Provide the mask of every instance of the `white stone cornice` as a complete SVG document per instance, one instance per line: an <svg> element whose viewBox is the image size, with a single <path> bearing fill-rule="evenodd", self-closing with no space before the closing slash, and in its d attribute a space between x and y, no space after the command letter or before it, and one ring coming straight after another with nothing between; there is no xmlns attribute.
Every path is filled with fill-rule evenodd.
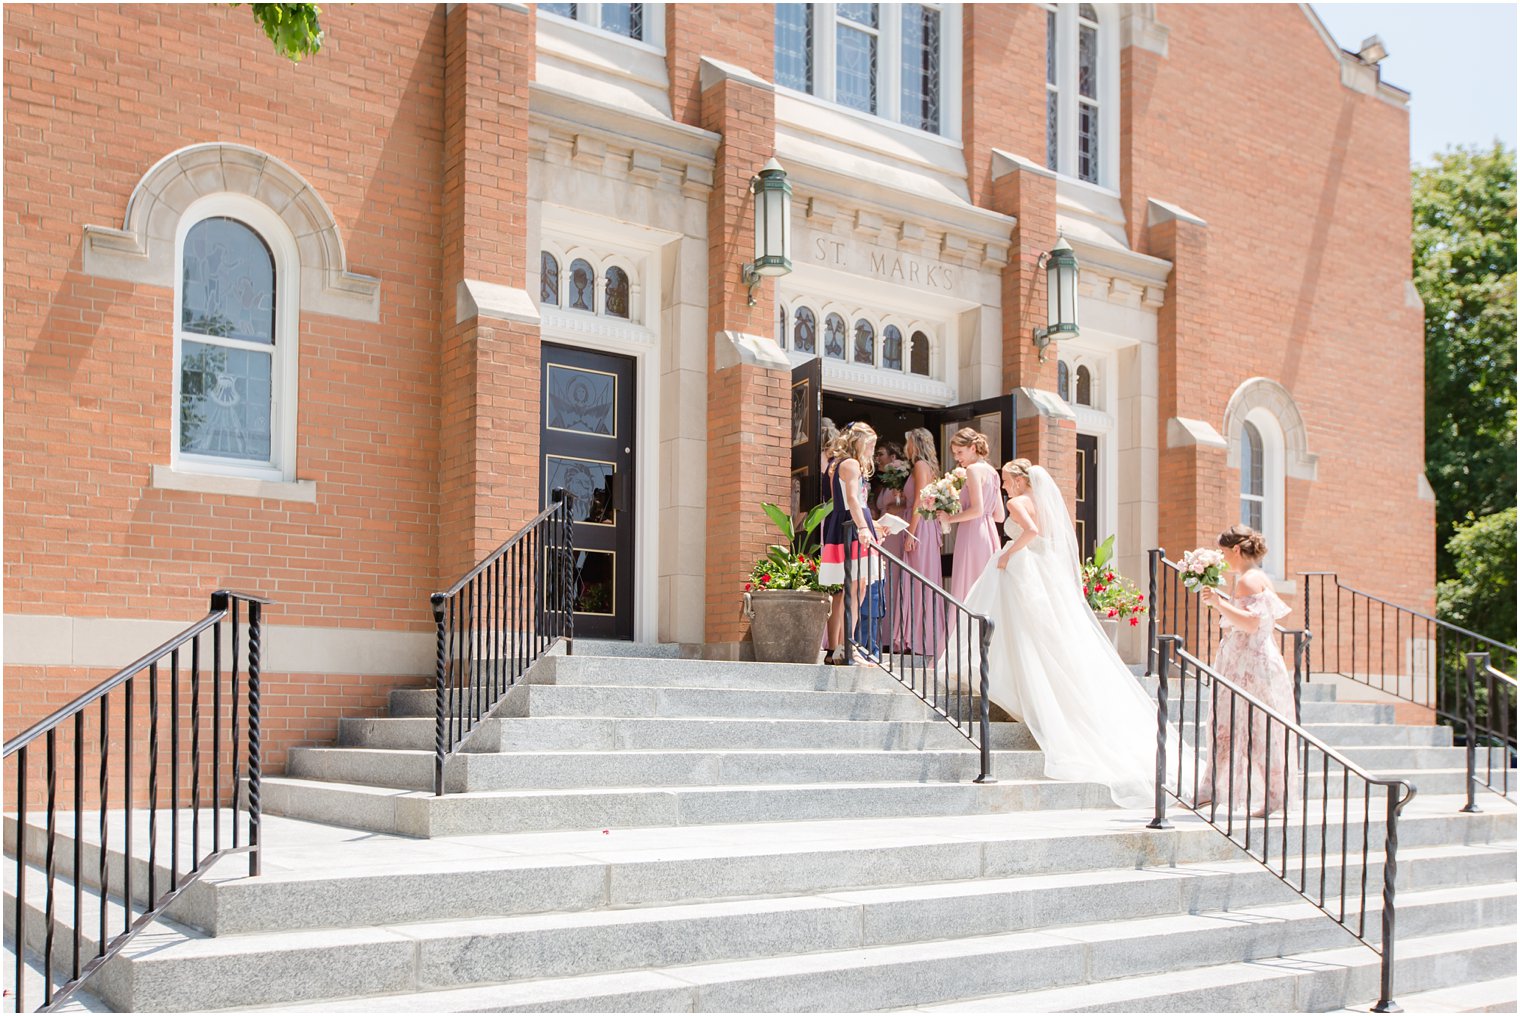
<svg viewBox="0 0 1520 1016"><path fill-rule="evenodd" d="M705 91L723 81L731 80L768 91L775 91L772 83L761 78L747 69L703 56L700 61L699 74L700 88Z"/></svg>
<svg viewBox="0 0 1520 1016"><path fill-rule="evenodd" d="M1206 421L1186 418L1174 417L1167 420L1167 447L1174 448L1197 446L1224 449L1228 448L1228 442Z"/></svg>
<svg viewBox="0 0 1520 1016"><path fill-rule="evenodd" d="M1309 3L1298 3L1299 7L1340 66L1342 85L1358 93L1372 95L1383 101L1400 108L1407 109L1410 95L1407 91L1382 81L1378 65L1362 60L1360 56L1344 49L1337 42Z"/></svg>
<svg viewBox="0 0 1520 1016"><path fill-rule="evenodd" d="M1153 310L1163 305L1172 265L1169 261L1129 250L1068 235L1067 240L1076 254L1080 267L1079 285L1082 294L1116 304Z"/></svg>
<svg viewBox="0 0 1520 1016"><path fill-rule="evenodd" d="M524 289L472 279L463 279L456 288L456 324L477 317L505 320L536 325L540 319L536 304Z"/></svg>
<svg viewBox="0 0 1520 1016"><path fill-rule="evenodd" d="M1120 48L1134 46L1155 53L1166 59L1168 53L1169 29L1156 20L1156 5L1152 3L1134 3L1122 5L1120 21Z"/></svg>
<svg viewBox="0 0 1520 1016"><path fill-rule="evenodd" d="M1148 225L1153 227L1168 221L1180 221L1204 228L1208 225L1206 221L1178 206L1155 198L1150 198L1147 202L1147 217Z"/></svg>

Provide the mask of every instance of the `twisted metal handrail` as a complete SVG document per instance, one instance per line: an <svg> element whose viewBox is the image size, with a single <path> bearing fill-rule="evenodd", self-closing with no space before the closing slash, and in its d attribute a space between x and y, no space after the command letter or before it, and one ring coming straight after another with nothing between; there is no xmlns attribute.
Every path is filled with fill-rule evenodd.
<svg viewBox="0 0 1520 1016"><path fill-rule="evenodd" d="M574 628L573 495L557 488L552 494L553 502L445 591L431 594L430 603L436 631L435 674L435 745L434 794L445 794L445 765L467 737L533 663L564 640L567 654L573 653Z"/></svg>
<svg viewBox="0 0 1520 1016"><path fill-rule="evenodd" d="M14 845L6 845L6 857L14 863L14 1011L27 1011L28 882L28 811L33 790L45 798L43 872L46 886L42 956L43 1004L39 1011L53 1011L71 998L84 982L224 856L248 853L250 877L260 874L261 775L262 771L260 693L263 608L272 602L255 595L220 589L211 595L209 611L203 618L3 745L3 758L14 773ZM72 939L66 979L55 987L54 962L57 934L59 732L72 740L73 827L71 831L73 891ZM86 754L98 755L94 809L98 814L98 869L94 874L99 900L94 957L85 959L85 898ZM114 784L118 784L123 826L122 887L116 892L124 910L119 931L112 935L109 911L113 891L108 818ZM149 828L145 892L140 913L133 875L135 801L146 796ZM149 710L147 730L148 770L145 789L134 779L135 743L140 733L135 710L137 681L146 679ZM160 887L159 802L161 769L170 775L168 888ZM160 668L167 657L169 749L167 761L160 758ZM202 727L203 676L211 680L209 780L203 780ZM29 781L29 753L40 738L45 744L44 786L34 789ZM247 724L241 716L242 609L247 605ZM181 872L181 822L184 803L189 803L190 855L187 868ZM190 752L181 750L181 690L188 683ZM210 850L202 853L202 790L210 796ZM227 684L226 733L229 739L229 779L223 782L224 676ZM245 796L241 795L241 733L246 729L248 771ZM222 665L222 623L229 622L231 658L228 672ZM202 674L202 636L209 636L212 659L209 674ZM112 742L121 742L124 763L119 771L112 764ZM123 705L120 725L111 720L113 695ZM223 812L230 814L230 845L223 847ZM181 674L181 651L189 647L189 669ZM189 802L182 799L181 776L189 777ZM87 738L87 719L95 711L93 739Z"/></svg>
<svg viewBox="0 0 1520 1016"><path fill-rule="evenodd" d="M994 624L990 618L972 610L940 586L880 546L864 562L866 585L883 582L882 602L889 627L886 638L862 638L856 624L857 607L848 593L856 563L847 549L844 557L844 600L845 660L852 663L856 651L900 682L980 750L980 771L975 783L993 783L991 748L988 656ZM856 528L848 518L843 528L844 545L849 548L855 544ZM977 695L972 695L964 683L965 674L978 674ZM910 645L893 645L889 654L881 644L902 638ZM897 623L900 618L908 619L906 639Z"/></svg>
<svg viewBox="0 0 1520 1016"><path fill-rule="evenodd" d="M1466 756L1466 804L1461 810L1465 812L1480 812L1475 800L1475 789L1480 784L1508 799L1509 795L1511 759L1516 748L1516 737L1511 725L1517 699L1517 683L1514 678L1494 668L1486 651L1466 654L1465 680ZM1502 789L1495 787L1493 755L1496 746L1501 752ZM1486 771L1480 779L1477 771L1476 756L1480 741L1484 750ZM1484 709L1481 713L1476 699L1480 673L1485 681Z"/></svg>
<svg viewBox="0 0 1520 1016"><path fill-rule="evenodd" d="M1374 777L1298 725L1185 650L1181 635L1158 635L1157 743L1155 812L1150 828L1165 829L1167 796L1223 833L1274 876L1381 957L1380 998L1373 1012L1399 1012L1393 998L1398 817L1416 791L1406 780ZM1386 799L1383 821L1383 878L1380 933L1374 941L1367 926L1367 885L1373 814L1373 787L1381 787ZM1360 861L1361 884L1355 913L1347 912L1348 864L1355 833L1353 779L1361 783ZM1311 869L1311 793L1317 789L1320 799L1318 861ZM1174 655L1178 663L1179 696L1176 727L1171 724L1169 689ZM1338 907L1332 905L1328 880L1331 855L1339 844ZM1291 864L1293 797L1296 790L1300 812L1297 831L1298 865ZM1339 789L1340 828L1332 833L1331 799ZM1280 809L1278 853L1274 869L1272 815ZM1281 777L1274 773L1274 729L1279 730ZM1203 730L1203 687L1210 687L1208 730ZM1237 772L1243 767L1243 799L1237 808ZM1197 685L1190 718L1187 698L1190 679ZM1236 835L1236 815L1245 812L1243 838ZM1224 819L1219 814L1221 789L1227 792ZM1228 769L1227 787L1220 787L1220 768ZM1253 848L1252 831L1259 817L1260 836ZM1210 746L1206 763L1199 759L1206 741ZM1175 773L1167 755L1176 746ZM1243 757L1237 753L1242 733L1246 744ZM1319 761L1319 787L1315 788L1315 761ZM1339 771L1340 781L1331 781L1332 765ZM1192 764L1186 764L1191 742ZM1260 791L1260 812L1254 807Z"/></svg>

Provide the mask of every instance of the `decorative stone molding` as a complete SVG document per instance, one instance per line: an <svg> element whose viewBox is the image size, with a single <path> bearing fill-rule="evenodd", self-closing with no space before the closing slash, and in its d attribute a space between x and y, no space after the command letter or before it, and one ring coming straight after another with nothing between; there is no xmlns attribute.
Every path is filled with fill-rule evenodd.
<svg viewBox="0 0 1520 1016"><path fill-rule="evenodd" d="M774 86L747 69L712 59L704 56L700 61L699 80L701 89L705 91L725 80L732 80L770 92L774 90Z"/></svg>
<svg viewBox="0 0 1520 1016"><path fill-rule="evenodd" d="M1014 390L1017 419L1044 417L1060 420L1076 420L1076 415L1071 406L1056 393L1044 390L1027 387L1021 387Z"/></svg>
<svg viewBox="0 0 1520 1016"><path fill-rule="evenodd" d="M1168 221L1179 221L1206 228L1208 224L1205 220L1173 204L1153 198L1149 198L1147 204L1148 225L1153 227Z"/></svg>
<svg viewBox="0 0 1520 1016"><path fill-rule="evenodd" d="M1228 448L1228 443L1208 422L1186 418L1174 417L1167 420L1167 448L1177 448L1194 446L1224 449Z"/></svg>
<svg viewBox="0 0 1520 1016"><path fill-rule="evenodd" d="M278 481L242 476L177 471L166 465L153 464L149 489L170 490L315 504L317 496L317 483L310 480Z"/></svg>
<svg viewBox="0 0 1520 1016"><path fill-rule="evenodd" d="M540 322L545 333L571 334L589 336L638 348L652 348L656 343L656 334L648 328L619 319L547 306L539 308Z"/></svg>
<svg viewBox="0 0 1520 1016"><path fill-rule="evenodd" d="M456 324L477 317L499 319L534 325L539 324L540 316L536 303L524 289L471 279L463 279L456 288Z"/></svg>
<svg viewBox="0 0 1520 1016"><path fill-rule="evenodd" d="M1156 21L1155 10L1156 5L1152 3L1136 3L1123 5L1119 23L1121 49L1133 46L1155 53L1165 59L1168 54L1169 29Z"/></svg>
<svg viewBox="0 0 1520 1016"><path fill-rule="evenodd" d="M193 145L167 155L146 172L129 198L123 228L89 225L84 226L83 269L87 275L169 288L175 286L175 240L181 217L196 199L219 193L246 194L270 207L292 231L300 257L300 310L371 322L379 321L380 280L350 272L339 230L328 206L297 172L273 156L243 145L216 142Z"/></svg>
<svg viewBox="0 0 1520 1016"><path fill-rule="evenodd" d="M1253 377L1242 383L1231 397L1224 413L1224 431L1230 436L1227 465L1233 469L1239 466L1239 441L1234 439L1247 415L1257 409L1263 409L1276 419L1282 431L1285 445L1285 472L1288 477L1313 481L1317 479L1317 456L1308 450L1307 429L1294 399L1287 389L1279 383L1264 377Z"/></svg>
<svg viewBox="0 0 1520 1016"><path fill-rule="evenodd" d="M1039 177L1055 179L1058 175L1046 166L1036 163L1024 157L993 148L991 152L992 168L992 178L996 180L1015 172L1026 172Z"/></svg>
<svg viewBox="0 0 1520 1016"><path fill-rule="evenodd" d="M725 330L714 333L714 355L716 371L722 371L742 364L757 366L768 369L790 372L791 364L784 351L769 337Z"/></svg>
<svg viewBox="0 0 1520 1016"><path fill-rule="evenodd" d="M1299 3L1299 7L1321 38L1327 48L1340 65L1342 86L1356 92L1371 95L1394 106L1407 109L1410 96L1407 91L1381 81L1379 65L1364 61L1358 54L1342 49L1309 3Z"/></svg>

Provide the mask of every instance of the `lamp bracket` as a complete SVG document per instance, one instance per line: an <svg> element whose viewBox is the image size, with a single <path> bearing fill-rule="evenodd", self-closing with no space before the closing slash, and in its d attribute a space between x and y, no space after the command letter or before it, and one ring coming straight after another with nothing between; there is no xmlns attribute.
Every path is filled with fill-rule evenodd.
<svg viewBox="0 0 1520 1016"><path fill-rule="evenodd" d="M764 279L755 269L754 263L746 262L741 267L741 280L748 288L748 294L747 305L752 307L756 305L755 291Z"/></svg>
<svg viewBox="0 0 1520 1016"><path fill-rule="evenodd" d="M1044 363L1047 359L1047 349L1051 341L1048 327L1034 327L1032 331L1033 343L1039 351L1039 362Z"/></svg>

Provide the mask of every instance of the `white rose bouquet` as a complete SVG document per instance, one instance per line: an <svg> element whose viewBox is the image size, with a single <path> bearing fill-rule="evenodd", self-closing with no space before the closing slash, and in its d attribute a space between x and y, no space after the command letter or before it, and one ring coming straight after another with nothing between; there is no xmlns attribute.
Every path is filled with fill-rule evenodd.
<svg viewBox="0 0 1520 1016"><path fill-rule="evenodd" d="M959 492L965 481L965 471L958 468L926 486L919 494L916 510L921 517L933 519L940 513L956 514L963 508ZM941 520L940 525L943 533L949 535L949 524Z"/></svg>
<svg viewBox="0 0 1520 1016"><path fill-rule="evenodd" d="M1198 548L1184 554L1180 563L1180 568L1183 584L1191 592L1197 592L1203 588L1215 589L1221 585L1223 572L1227 570L1228 566L1221 551L1211 548Z"/></svg>

